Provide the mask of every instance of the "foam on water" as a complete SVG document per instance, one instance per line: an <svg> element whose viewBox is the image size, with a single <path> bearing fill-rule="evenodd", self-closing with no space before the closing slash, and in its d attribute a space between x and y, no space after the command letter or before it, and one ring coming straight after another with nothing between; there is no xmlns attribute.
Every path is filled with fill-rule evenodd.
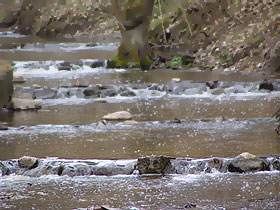
<svg viewBox="0 0 280 210"><path fill-rule="evenodd" d="M18 62L14 62L14 74L17 75L17 74L22 75L26 78L43 77L47 77L52 79L57 78L57 79L61 78L76 79L86 74L115 73L120 73L128 71L124 69L108 69L104 67L92 68L90 66L84 65L80 66L78 65L72 64L73 68L74 69L70 71L62 70L57 69L59 68L56 66L65 61L30 61L26 62L16 61ZM91 62L98 61L95 59L87 59L88 62L93 61Z"/></svg>

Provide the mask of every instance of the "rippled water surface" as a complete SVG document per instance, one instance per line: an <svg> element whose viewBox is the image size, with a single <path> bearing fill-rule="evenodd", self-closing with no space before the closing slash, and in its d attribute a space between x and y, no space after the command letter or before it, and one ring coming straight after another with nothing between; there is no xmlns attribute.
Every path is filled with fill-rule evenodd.
<svg viewBox="0 0 280 210"><path fill-rule="evenodd" d="M107 97L102 99L73 97L69 98L40 100L43 109L36 111L0 112L0 121L10 127L8 131L0 131L0 160L14 159L26 155L41 157L55 157L71 159L132 159L148 155L165 155L173 157L188 157L199 158L215 156L220 157L233 157L245 151L258 155L280 154L280 141L274 131L275 121L271 117L280 105L280 93L276 92L241 93L226 95L214 95L206 93L198 95L180 95L160 93L156 95L146 95L134 97ZM56 176L51 175L35 178L11 175L0 178L0 209L69 209L86 208L103 204L122 209L174 209L182 208L189 202L197 205L198 209L280 209L280 173L274 171L242 175L225 173L159 176L113 176L109 177L93 176L80 177ZM204 83L211 80L218 80L240 82L256 82L265 79L263 75L221 74L191 70L186 71L156 70L147 72L131 69L106 69L102 67L94 69L87 66L83 66L71 71L57 71L55 64L64 60L69 61L103 59L108 59L114 54L117 45L118 39L86 38L64 38L48 40L17 35L11 33L5 34L1 33L0 38L0 57L14 62L16 69L15 74L22 74L26 82L15 86L29 87L35 84L52 88L61 88L62 83L70 85L79 83L111 85L117 86L152 83L169 84L173 78L179 78L183 81L196 81ZM120 110L131 111L138 125L125 125L121 122L104 125L97 124L103 115ZM86 44L99 42L98 46L90 47ZM182 119L182 123L173 122L174 118ZM24 69L24 65L30 66ZM48 69L43 69L48 65Z"/></svg>

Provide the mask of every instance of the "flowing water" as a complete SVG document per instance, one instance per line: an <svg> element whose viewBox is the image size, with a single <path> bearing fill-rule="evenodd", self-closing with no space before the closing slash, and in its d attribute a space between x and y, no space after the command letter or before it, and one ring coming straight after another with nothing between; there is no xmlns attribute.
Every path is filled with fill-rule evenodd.
<svg viewBox="0 0 280 210"><path fill-rule="evenodd" d="M165 155L175 157L189 157L196 158L213 157L233 157L245 151L262 156L280 153L280 142L274 130L275 119L270 118L280 105L280 92L255 92L214 95L206 91L202 94L191 95L173 94L165 92L148 92L140 89L137 96L120 96L97 98L86 98L79 95L81 90L74 84L128 86L151 84L155 83L167 85L172 83L175 88L177 83L171 78L178 78L182 81L196 81L202 83L212 80L240 82L253 84L266 78L262 75L222 74L192 70L187 71L157 70L146 72L133 69L105 69L104 67L92 68L86 65L75 65L76 69L71 71L57 71L56 64L63 61L85 64L95 59L109 59L115 52L119 40L115 38L68 38L44 39L18 35L11 33L1 33L0 38L0 58L15 62L15 75L22 75L27 82L15 85L15 87L28 88L34 84L56 89L60 91L69 88L76 93L69 97L62 97L54 99L38 99L42 104L42 109L37 111L0 112L0 121L10 127L8 131L0 131L0 160L14 159L26 155L41 157L54 157L70 159L136 159L141 156L154 155ZM197 204L197 209L280 209L280 173L276 171L244 174L216 173L207 174L156 176L94 176L74 177L49 175L36 178L12 175L0 177L0 209L81 209L104 204L121 209L174 209L183 208L188 202ZM105 125L96 124L105 114L121 110L130 111L139 123L135 125L125 125L121 122ZM183 123L172 123L173 118L180 118Z"/></svg>

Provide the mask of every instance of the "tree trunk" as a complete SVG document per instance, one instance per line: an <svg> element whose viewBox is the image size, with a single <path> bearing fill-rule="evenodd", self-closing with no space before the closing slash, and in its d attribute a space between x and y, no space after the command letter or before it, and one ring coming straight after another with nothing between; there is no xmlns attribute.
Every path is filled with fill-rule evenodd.
<svg viewBox="0 0 280 210"><path fill-rule="evenodd" d="M154 4L154 0L111 0L112 5L114 14L118 20L120 24L122 39L120 46L118 49L117 55L113 58L113 62L115 62L116 67L124 67L130 62L134 62L144 70L149 69L150 65L150 61L149 56L150 50L148 44L148 31L150 19L151 18Z"/></svg>

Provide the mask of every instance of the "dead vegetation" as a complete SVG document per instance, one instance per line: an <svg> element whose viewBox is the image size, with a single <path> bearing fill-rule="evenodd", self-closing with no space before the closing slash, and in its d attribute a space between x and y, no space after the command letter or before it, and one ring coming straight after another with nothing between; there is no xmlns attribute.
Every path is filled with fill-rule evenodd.
<svg viewBox="0 0 280 210"><path fill-rule="evenodd" d="M180 61L183 56L190 56L196 59L190 64L198 68L213 71L244 72L255 72L271 74L280 73L280 54L276 44L280 39L280 3L271 0L263 1L246 1L246 2L234 0L218 0L214 1L202 0L195 1L185 0L155 0L153 17L149 27L150 31L149 41L154 53L153 56L154 68L163 68L170 67L170 62L175 58ZM23 0L13 8L7 7L11 14L3 13L0 19L0 26L10 27L21 33L43 36L62 35L89 35L120 34L118 21L112 14L110 0L88 0L54 0L52 4L48 4L47 1ZM179 62L173 69L187 68Z"/></svg>

